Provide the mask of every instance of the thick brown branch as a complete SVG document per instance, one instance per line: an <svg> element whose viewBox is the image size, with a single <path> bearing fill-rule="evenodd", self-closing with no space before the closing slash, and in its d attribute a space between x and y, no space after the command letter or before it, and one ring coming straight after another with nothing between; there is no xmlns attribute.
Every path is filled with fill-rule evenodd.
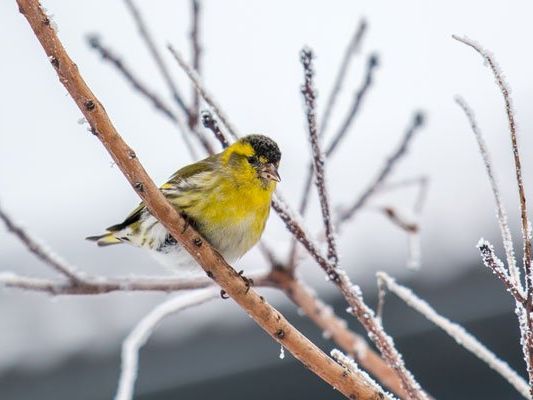
<svg viewBox="0 0 533 400"><path fill-rule="evenodd" d="M356 399L378 399L384 395L373 388L362 376L352 373L348 373L298 331L275 309L253 290L231 266L190 226L186 222L165 198L150 178L133 152L122 139L116 130L103 107L90 90L79 73L78 69L69 57L51 26L49 20L36 0L18 0L19 9L26 18L56 70L61 81L84 115L96 135L109 152L118 166L151 212L169 231L172 235L195 259L206 272L211 277L275 340L281 344L308 368L342 393L348 398Z"/></svg>

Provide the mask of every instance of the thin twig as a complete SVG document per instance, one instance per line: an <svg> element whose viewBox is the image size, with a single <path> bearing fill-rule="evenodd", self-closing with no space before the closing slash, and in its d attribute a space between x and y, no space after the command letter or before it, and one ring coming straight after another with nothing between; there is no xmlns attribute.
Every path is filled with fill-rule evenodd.
<svg viewBox="0 0 533 400"><path fill-rule="evenodd" d="M102 44L98 36L92 35L87 38L90 47L97 51L103 60L110 62L126 79L132 85L134 89L142 95L160 112L174 123L178 129L193 159L197 159L198 157L188 135L187 129L185 129L185 125L178 115L173 112L168 105L166 105L159 95L142 83L114 52ZM202 138L198 137L199 141Z"/></svg>
<svg viewBox="0 0 533 400"><path fill-rule="evenodd" d="M114 398L116 400L130 400L133 398L135 382L138 374L138 368L139 354L141 347L145 344L161 321L167 317L188 308L202 304L218 297L219 293L216 288L208 288L195 291L189 294L182 294L165 301L157 306L140 321L124 341L122 347L122 359L121 372L117 392Z"/></svg>
<svg viewBox="0 0 533 400"><path fill-rule="evenodd" d="M329 198L326 186L325 167L324 169L325 158L320 147L317 129L315 102L316 96L313 81L313 76L314 72L312 63L313 55L310 49L306 48L301 51L301 60L304 70L305 81L302 87L301 91L303 95L305 104L305 111L312 152L313 165L316 185L319 197L321 207L322 217L325 229L326 238L328 245L328 259L335 265L339 263L338 255L333 224L331 216Z"/></svg>
<svg viewBox="0 0 533 400"><path fill-rule="evenodd" d="M204 109L201 113L201 117L202 125L206 128L212 131L216 138L221 144L223 148L227 148L230 144L229 140L225 134L220 128L217 121L213 117L210 111Z"/></svg>
<svg viewBox="0 0 533 400"><path fill-rule="evenodd" d="M456 340L457 343L473 354L508 381L522 396L529 399L529 388L527 382L520 376L505 362L500 359L476 338L459 325L447 319L439 314L426 302L418 297L409 289L399 284L391 277L383 272L378 272L377 277L387 288L405 302L409 306L421 314L443 330L449 335Z"/></svg>
<svg viewBox="0 0 533 400"><path fill-rule="evenodd" d="M140 34L155 62L163 79L165 82L174 100L187 116L189 115L189 110L183 99L183 97L180 93L168 70L168 69L159 51L151 34L148 29L146 24L139 10L132 0L124 0L125 3L133 18L134 19Z"/></svg>
<svg viewBox="0 0 533 400"><path fill-rule="evenodd" d="M69 57L52 27L42 22L48 20L37 0L17 0L20 12L24 15L56 70L59 78L84 115L96 136L100 140L137 193L142 199L150 212L169 232L177 241L198 263L215 282L233 299L275 340L281 344L312 371L338 390L348 398L375 399L381 395L366 381L356 374L343 374L340 366L332 363L331 359L297 330L274 308L261 296L216 252L176 210L163 195L146 172L136 157L131 157L132 151L118 134L104 108L90 90L81 76L78 69Z"/></svg>
<svg viewBox="0 0 533 400"><path fill-rule="evenodd" d="M200 32L201 11L200 0L191 0L192 20L191 32L190 33L190 38L192 54L192 64L193 68L199 76L201 73L201 59L202 49L199 38ZM200 110L200 98L196 89L193 84L192 89L192 95L193 99L189 114L189 125L192 129L198 125L198 117Z"/></svg>
<svg viewBox="0 0 533 400"><path fill-rule="evenodd" d="M458 96L455 99L456 103L460 106L468 119L472 130L476 138L478 145L489 180L495 201L497 210L497 217L510 275L517 289L523 294L524 290L521 283L520 272L517 266L514 250L511 232L508 223L507 213L503 204L499 188L495 174L492 168L492 162L485 141L476 121L474 113L465 100Z"/></svg>
<svg viewBox="0 0 533 400"><path fill-rule="evenodd" d="M327 129L329 121L337 99L344 82L349 65L352 60L354 55L358 52L362 40L367 30L367 22L365 19L361 19L347 47L346 48L336 76L335 81L328 98L324 112L322 115L319 134L321 138L325 133Z"/></svg>
<svg viewBox="0 0 533 400"><path fill-rule="evenodd" d="M197 73L184 59L170 44L167 47L179 65L190 79L194 86L201 96L212 109L227 129L230 135L236 140L240 137L236 129L227 116L215 101L213 97L206 90Z"/></svg>
<svg viewBox="0 0 533 400"><path fill-rule="evenodd" d="M56 254L37 239L24 230L20 225L16 224L6 212L0 208L0 218L4 223L9 232L13 234L23 243L26 248L38 258L57 272L70 280L71 284L75 286L84 282L85 276L62 259Z"/></svg>
<svg viewBox="0 0 533 400"><path fill-rule="evenodd" d="M386 160L385 164L374 179L356 201L353 205L341 212L338 217L338 221L347 220L351 218L357 211L363 207L371 196L378 190L380 186L390 174L397 163L407 152L411 140L418 131L423 126L424 120L424 116L422 112L416 112L413 117L412 121L403 138L400 144L390 157Z"/></svg>
<svg viewBox="0 0 533 400"><path fill-rule="evenodd" d="M482 257L485 266L491 270L500 280L508 291L512 294L516 301L526 307L526 299L520 289L515 283L505 269L503 262L496 256L493 246L487 241L481 238L477 245Z"/></svg>

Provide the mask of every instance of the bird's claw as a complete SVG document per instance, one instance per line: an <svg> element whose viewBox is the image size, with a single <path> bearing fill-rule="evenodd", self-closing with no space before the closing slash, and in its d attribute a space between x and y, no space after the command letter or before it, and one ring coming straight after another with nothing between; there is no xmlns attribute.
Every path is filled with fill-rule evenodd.
<svg viewBox="0 0 533 400"><path fill-rule="evenodd" d="M222 289L220 292L220 295L222 299L228 299L229 297L229 295L227 295L226 291Z"/></svg>
<svg viewBox="0 0 533 400"><path fill-rule="evenodd" d="M247 294L252 286L254 286L254 282L252 278L247 278L249 277L244 276L244 271L242 270L241 269L238 273L238 274L245 283L246 287L245 295L246 294Z"/></svg>

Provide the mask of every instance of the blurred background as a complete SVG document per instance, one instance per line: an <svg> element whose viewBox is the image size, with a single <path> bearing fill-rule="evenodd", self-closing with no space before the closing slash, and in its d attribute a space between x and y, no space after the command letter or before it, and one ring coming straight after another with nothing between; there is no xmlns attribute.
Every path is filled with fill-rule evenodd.
<svg viewBox="0 0 533 400"><path fill-rule="evenodd" d="M480 42L495 54L511 86L519 129L526 184L532 181L533 140L530 135L533 58L524 51L524 39L533 35L530 2L401 2L202 0L201 38L204 81L242 133L266 133L279 143L283 153L280 188L294 208L298 203L310 153L299 86L303 80L298 51L306 44L314 50L319 116L323 110L344 51L361 17L368 21L368 31L351 65L325 140L337 130L363 80L368 56L375 52L380 59L373 82L346 140L327 167L332 203L338 208L356 200L397 145L416 110L425 111L427 122L390 178L391 183L426 174L431 181L421 220L421 269L407 270L408 246L406 235L375 210L390 205L408 215L416 198L415 187L376 196L343 230L339 238L342 263L354 281L361 284L371 306L375 305L375 273L382 269L412 288L444 315L463 324L521 373L525 375L512 299L482 263L475 245L481 236L491 241L503 258L489 183L468 122L452 97L461 93L475 111L491 152L515 238L520 238L517 197L507 124L502 99L489 70L474 51L451 39L451 34L465 35ZM0 2L0 88L0 203L13 217L71 263L89 273L110 276L133 274L167 274L148 255L127 245L101 249L82 239L120 221L138 202L137 197L101 145L79 121L82 116L58 80L27 23L13 0ZM169 296L155 293L119 293L100 296L58 297L0 288L0 399L111 399L120 373L120 342L148 311ZM137 391L139 399L196 399L216 394L218 399L335 399L343 397L299 365L289 354L281 361L278 346L230 301L216 301L166 319L142 351ZM43 2L58 26L60 39L122 134L156 182L162 182L180 166L192 161L178 131L87 45L87 36L94 33L149 85L169 100L169 95L123 1L70 2L51 0ZM519 399L519 395L495 373L390 295L385 309L384 326L393 335L409 367L425 388L439 399ZM190 84L164 48L168 42L190 59L191 2L160 0L138 4L182 92L190 96ZM44 277L52 276L48 268L39 262L2 226L0 230L0 270ZM266 297L325 351L335 347L277 291L262 289ZM303 259L299 274L344 317L346 305L313 262ZM289 246L289 237L276 215L271 216L264 238L284 256ZM257 249L252 251L235 265L248 271L267 266ZM306 224L317 233L322 224L315 194ZM350 326L361 333L357 322L349 320ZM521 245L517 239L515 249L520 255Z"/></svg>

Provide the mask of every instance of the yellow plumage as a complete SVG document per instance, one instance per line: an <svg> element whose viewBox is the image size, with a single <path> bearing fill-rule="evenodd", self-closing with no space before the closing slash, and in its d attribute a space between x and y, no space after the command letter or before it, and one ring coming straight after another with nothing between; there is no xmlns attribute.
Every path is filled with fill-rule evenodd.
<svg viewBox="0 0 533 400"><path fill-rule="evenodd" d="M161 190L178 211L182 212L191 223L228 261L241 257L260 239L269 215L272 194L279 179L277 169L280 158L280 152L275 142L263 135L251 135L241 139L220 153L178 170L167 183L161 186ZM105 234L87 238L95 241L102 246L127 242L136 246L154 250L158 256L164 256L162 261L169 266L182 266L192 264L192 259L175 241L166 230L148 211L142 203L122 223L109 227Z"/></svg>

